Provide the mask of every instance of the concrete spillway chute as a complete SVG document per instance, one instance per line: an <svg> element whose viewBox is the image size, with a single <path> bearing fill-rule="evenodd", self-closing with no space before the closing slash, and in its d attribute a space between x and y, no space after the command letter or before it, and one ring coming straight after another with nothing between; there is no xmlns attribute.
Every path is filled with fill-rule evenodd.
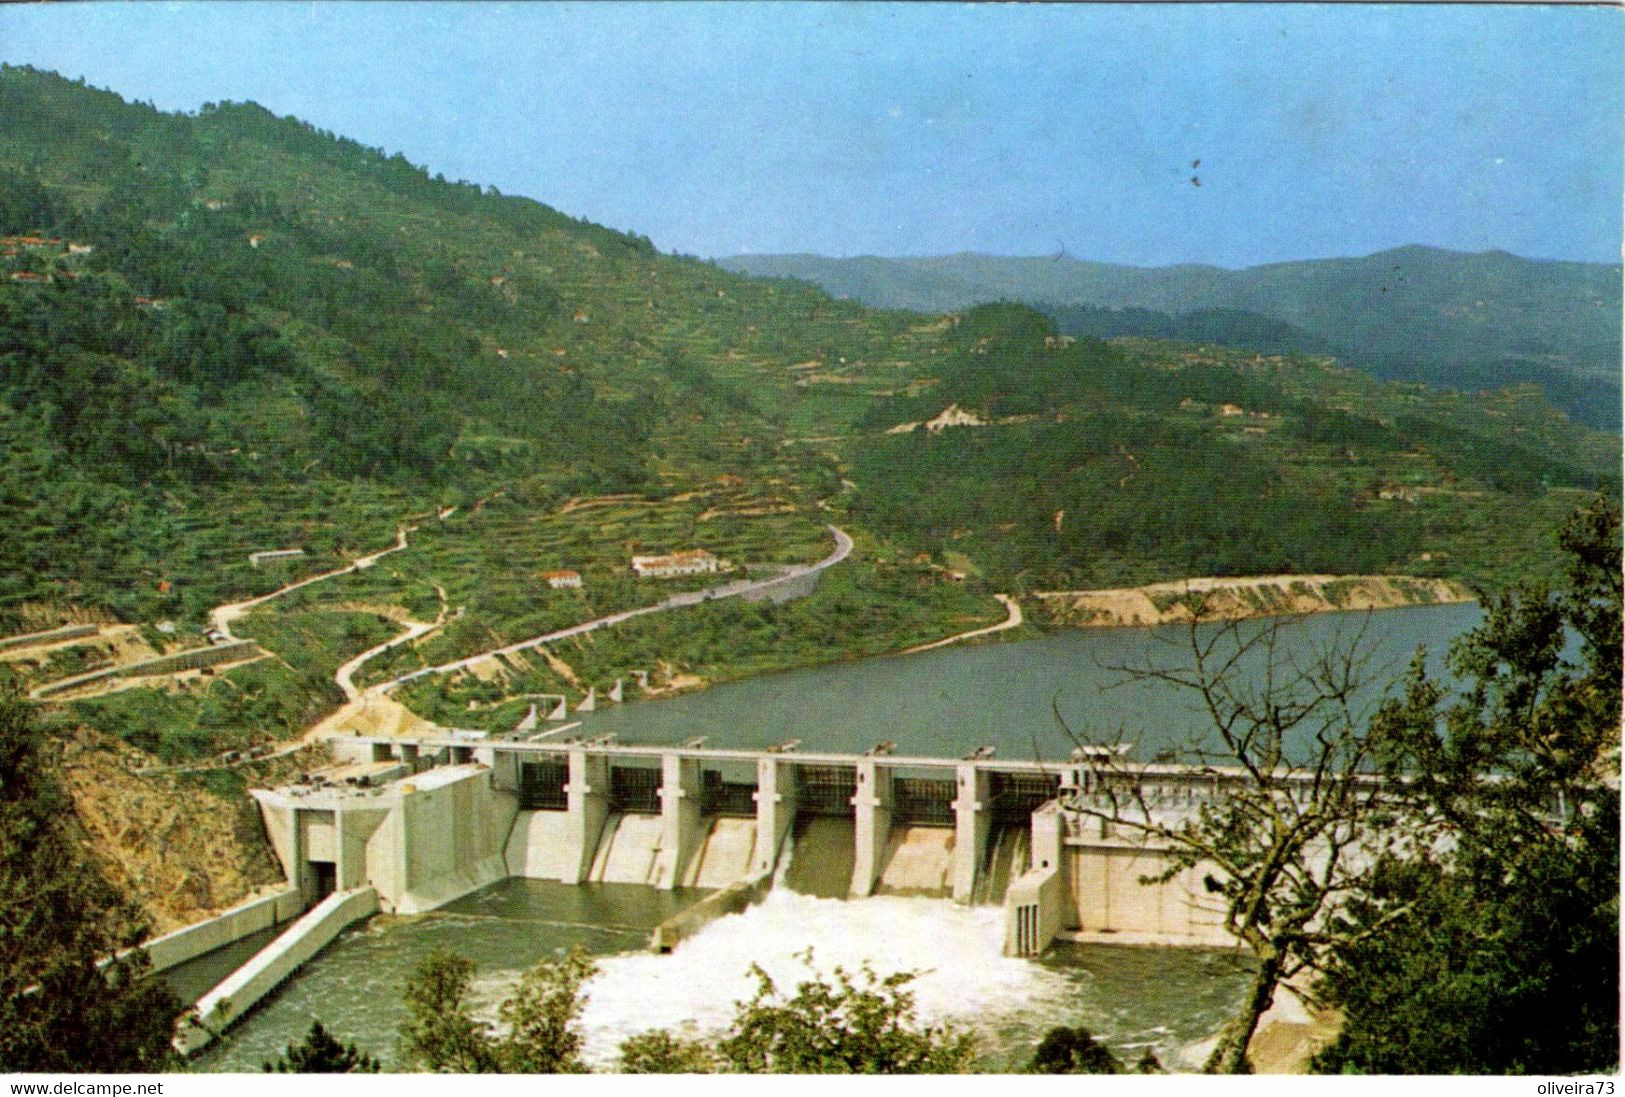
<svg viewBox="0 0 1625 1097"><path fill-rule="evenodd" d="M335 865L334 889L373 882L386 909L419 909L486 879L492 871L574 882L601 880L665 887L741 887L727 903L745 902L779 878L794 889L837 898L889 893L950 897L963 904L1006 901L1008 948L1017 955L1039 952L1058 931L1140 934L1182 942L1223 943L1223 926L1203 907L1202 872L1193 868L1152 887L1143 881L1168 867L1166 856L1128 835L1084 825L1076 805L1092 794L1082 762L942 758L795 752L793 740L770 752L711 748L697 735L677 747L613 743L607 734L569 742L559 728L519 738L465 739L449 731L417 741L371 737L340 740L339 747L375 764L397 762L419 786L441 770L422 765L429 758L488 766L439 779L450 792L424 796L423 790L355 789L331 803L332 789L279 798L263 812L290 873L318 863ZM1182 818L1236 777L1193 767L1151 766L1141 776L1151 809ZM446 821L466 817L479 825L466 835ZM397 810L400 824L384 825L384 814ZM414 877L396 882L403 863Z"/></svg>

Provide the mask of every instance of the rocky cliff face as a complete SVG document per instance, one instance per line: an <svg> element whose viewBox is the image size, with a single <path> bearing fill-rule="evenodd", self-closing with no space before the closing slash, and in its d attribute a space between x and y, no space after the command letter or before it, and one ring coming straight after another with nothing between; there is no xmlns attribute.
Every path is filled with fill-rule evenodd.
<svg viewBox="0 0 1625 1097"><path fill-rule="evenodd" d="M91 856L109 879L144 910L155 935L198 921L282 880L282 872L266 840L255 804L241 790L248 786L268 784L319 763L312 748L271 762L218 771L211 775L185 774L135 775L132 764L155 765L156 761L108 740L89 728L80 728L64 745L62 777L71 796Z"/></svg>
<svg viewBox="0 0 1625 1097"><path fill-rule="evenodd" d="M1476 597L1466 586L1450 580L1399 576L1287 576L1200 578L1122 589L1039 593L1040 604L1056 624L1084 627L1143 626L1191 620L1194 611L1214 620L1336 611L1351 611L1471 601Z"/></svg>

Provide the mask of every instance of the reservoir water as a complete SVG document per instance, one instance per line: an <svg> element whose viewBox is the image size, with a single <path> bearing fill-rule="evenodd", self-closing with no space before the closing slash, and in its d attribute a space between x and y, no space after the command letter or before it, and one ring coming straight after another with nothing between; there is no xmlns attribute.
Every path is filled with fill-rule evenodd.
<svg viewBox="0 0 1625 1097"><path fill-rule="evenodd" d="M580 944L600 958L583 1021L589 1062L607 1068L625 1037L660 1026L699 1036L722 1028L754 986L747 969L755 961L789 991L807 972L795 955L811 945L815 967L922 972L913 986L923 1020L951 1020L976 1031L985 1067L1009 1070L1023 1065L1040 1036L1055 1024L1084 1025L1130 1061L1148 1046L1170 1067L1195 1067L1193 1044L1211 1035L1239 1002L1246 976L1243 959L1229 951L1058 944L1038 962L1002 957L1002 912L998 906L961 907L944 900L887 896L855 901L822 898L815 882L801 883L793 859L789 879L811 895L780 887L759 906L719 920L663 957L644 952L649 930L699 895L608 883L576 887L519 879L503 881L427 916L378 919L341 937L194 1064L198 1070L254 1070L308 1030L311 1017L392 1064L403 984L416 964L437 947L462 952L477 963L476 1004L490 1018L523 969ZM957 755L988 742L1004 757L1063 757L1072 745L1055 715L1101 739L1137 740L1141 758L1201 735L1205 726L1190 697L1165 687L1124 685L1111 666L1188 663L1188 633L1181 627L1063 632L1025 641L839 664L728 684L683 697L607 709L586 718L592 734L614 731L623 743L671 743L704 733L712 746L760 747L798 737L804 750L861 750L894 739L899 754ZM1311 617L1291 623L1282 651L1296 658L1363 634L1374 683L1393 682L1420 644L1437 671L1451 640L1482 620L1476 605L1457 605ZM1373 684L1365 700L1374 704L1383 691Z"/></svg>
<svg viewBox="0 0 1625 1097"><path fill-rule="evenodd" d="M708 735L707 746L758 749L792 738L802 739L801 750L861 752L881 741L896 741L899 755L958 757L982 744L996 745L999 757L1064 759L1074 744L1056 718L1098 740L1137 741L1142 759L1205 734L1208 724L1192 693L1150 683L1127 684L1117 666L1190 665L1190 632L1185 625L1159 627L1065 630L1022 642L944 648L918 654L832 664L749 679L654 703L605 706L583 717L583 734L613 733L623 743L676 743L696 735ZM1308 616L1281 624L1280 660L1306 657L1331 646L1358 642L1368 656L1364 700L1373 703L1401 672L1419 645L1427 647L1435 674L1451 641L1483 619L1478 605L1470 603ZM1268 626L1263 622L1241 622L1249 633ZM1255 674L1262 661L1254 659L1247 669Z"/></svg>

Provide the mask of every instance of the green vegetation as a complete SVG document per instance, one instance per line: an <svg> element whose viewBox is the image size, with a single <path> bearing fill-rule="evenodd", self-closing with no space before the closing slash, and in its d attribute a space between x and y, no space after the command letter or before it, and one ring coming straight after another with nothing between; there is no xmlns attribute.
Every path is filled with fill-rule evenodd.
<svg viewBox="0 0 1625 1097"><path fill-rule="evenodd" d="M1119 1074L1125 1072L1122 1063L1085 1028L1057 1026L1047 1033L1036 1048L1029 1067L1030 1072L1041 1074ZM1135 1068L1135 1073L1151 1073L1161 1071L1153 1052L1148 1049Z"/></svg>
<svg viewBox="0 0 1625 1097"><path fill-rule="evenodd" d="M1241 347L1257 352L1328 354L1376 376L1472 390L1531 383L1542 385L1549 400L1583 424L1619 430L1620 268L1616 265L1530 260L1495 251L1475 255L1412 245L1361 257L1279 263L1234 271L1196 265L1151 269L1078 261L1067 257L1015 258L969 254L911 259L753 255L724 260L727 269L764 276L805 278L835 294L873 305L938 313L998 300L1019 300L1047 310L1071 335L1140 336Z"/></svg>
<svg viewBox="0 0 1625 1097"><path fill-rule="evenodd" d="M1555 588L1533 583L1489 603L1487 620L1452 649L1451 670L1474 687L1454 696L1429 679L1419 658L1411 669L1405 693L1380 712L1372 731L1386 746L1390 771L1408 778L1417 805L1451 839L1410 858L1390 860L1344 917L1351 938L1327 973L1321 991L1346 1017L1338 1038L1315 1062L1321 1071L1358 1073L1613 1073L1619 1069L1619 769L1622 589L1619 509L1604 498L1573 516L1560 537L1568 574ZM1581 640L1578 660L1565 654L1571 636Z"/></svg>
<svg viewBox="0 0 1625 1097"><path fill-rule="evenodd" d="M1205 573L1378 571L1457 577L1497 589L1549 565L1538 532L1618 465L1618 439L1577 429L1528 389L1472 396L1383 383L1318 360L1136 339L1066 343L1048 317L1014 305L979 308L951 321L839 302L800 282L748 279L494 190L433 177L403 160L244 103L175 116L27 68L0 67L8 127L0 136L0 237L42 236L0 252L0 515L0 632L15 633L70 607L93 607L146 627L168 619L195 636L211 609L348 563L415 525L409 549L272 601L239 624L275 656L168 693L143 688L72 704L75 716L170 760L292 736L339 699L331 674L344 659L389 638L405 618L441 627L363 667L361 686L655 601L710 580L637 582L626 569L631 554L704 547L744 569L813 562L829 551L828 522L848 528L861 547L807 602L778 607L721 603L641 619L560 649L586 683L657 667L714 680L845 656L888 652L998 620L991 593L1139 583ZM558 692L563 681L539 658L523 659L494 681L423 682L408 698L441 718L522 691ZM888 433L957 405L990 425ZM1227 314L1211 320L1259 345L1263 328ZM303 557L251 567L249 552L301 547ZM54 657L39 681L85 668L84 655ZM579 570L581 589L550 589L543 572Z"/></svg>
<svg viewBox="0 0 1625 1097"><path fill-rule="evenodd" d="M193 687L172 692L154 689L135 688L68 704L73 715L86 724L168 761L176 762L266 742L291 739L334 704L337 691L330 678L315 672L295 672L274 659L246 665L221 675L201 677Z"/></svg>
<svg viewBox="0 0 1625 1097"><path fill-rule="evenodd" d="M627 1073L963 1073L973 1069L973 1037L946 1026L922 1026L916 1021L913 994L906 989L913 972L880 977L865 966L858 979L838 967L830 980L813 973L787 997L759 967L752 966L758 988L750 1000L739 1003L726 1035L712 1042L689 1041L658 1029L628 1039L621 1046L621 1067ZM404 990L408 1016L401 1029L400 1048L404 1068L457 1073L580 1073L583 1040L576 1027L585 1006L584 985L597 971L591 960L578 948L560 959L544 960L525 973L498 1013L507 1034L499 1036L472 1016L467 996L474 969L471 961L448 952L436 952L419 965ZM800 957L810 966L811 952Z"/></svg>
<svg viewBox="0 0 1625 1097"><path fill-rule="evenodd" d="M499 1006L499 1019L508 1032L500 1037L473 1018L466 998L474 967L469 960L441 951L426 958L408 981L405 996L409 1016L401 1028L400 1051L403 1067L409 1070L464 1073L581 1073L584 1069L579 1059L582 1040L575 1027L585 1003L580 990L597 968L579 948L559 960L543 960L524 974L513 994Z"/></svg>
<svg viewBox="0 0 1625 1097"><path fill-rule="evenodd" d="M918 565L881 566L863 561L827 571L812 596L780 604L726 600L706 603L677 612L650 615L551 646L553 652L567 663L581 683L606 690L620 677L630 686L633 670L658 671L662 664L714 682L828 661L835 652L845 659L884 654L1001 620L1002 608L970 583L956 584ZM395 696L426 717L462 727L510 728L528 707L523 701L481 711L469 711L469 701L489 706L505 697L535 692L562 693L568 686L539 655L529 654L505 658L502 678L485 682L470 674L428 677L406 685Z"/></svg>
<svg viewBox="0 0 1625 1097"><path fill-rule="evenodd" d="M378 1061L350 1044L344 1044L328 1034L319 1020L313 1020L311 1030L299 1045L290 1044L277 1060L264 1063L262 1068L267 1073L323 1074L344 1073L378 1073L380 1068Z"/></svg>
<svg viewBox="0 0 1625 1097"><path fill-rule="evenodd" d="M721 1068L721 1061L709 1043L681 1040L664 1029L657 1029L628 1038L621 1045L620 1072L628 1074L695 1074L718 1073Z"/></svg>
<svg viewBox="0 0 1625 1097"><path fill-rule="evenodd" d="M165 1069L174 1058L171 1040L182 1006L162 983L145 979L146 955L136 952L102 963L147 936L134 908L104 880L84 855L71 804L53 764L54 753L29 706L11 691L0 692L0 875L0 1070L24 1073L145 1073Z"/></svg>
<svg viewBox="0 0 1625 1097"><path fill-rule="evenodd" d="M816 975L799 983L794 994L787 997L759 967L752 966L759 985L753 999L740 1004L727 1036L717 1044L718 1053L731 1070L746 1073L931 1074L970 1072L974 1059L974 1038L949 1026L920 1026L916 1020L913 993L906 989L915 973L901 972L881 977L865 966L857 979L837 966L830 981Z"/></svg>
<svg viewBox="0 0 1625 1097"><path fill-rule="evenodd" d="M1395 389L1309 362L1158 345L1120 346L1086 340L1060 347L1048 322L1032 310L1002 304L966 312L946 352L927 368L941 380L921 395L874 405L865 420L874 427L924 419L953 403L990 425L881 435L855 452L858 516L889 536L975 557L999 584L1079 589L1131 585L1194 574L1347 573L1403 572L1455 576L1497 586L1527 573L1537 558L1524 521L1506 522L1509 501L1547 516L1573 505L1565 490L1594 487L1610 470L1618 444L1565 427L1544 405L1503 395L1493 417L1469 413L1458 398Z"/></svg>

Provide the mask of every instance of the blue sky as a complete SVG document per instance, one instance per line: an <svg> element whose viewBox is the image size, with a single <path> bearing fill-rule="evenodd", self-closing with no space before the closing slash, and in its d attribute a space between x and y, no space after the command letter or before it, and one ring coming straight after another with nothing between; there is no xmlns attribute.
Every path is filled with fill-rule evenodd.
<svg viewBox="0 0 1625 1097"><path fill-rule="evenodd" d="M1624 11L1593 7L1414 5L367 4L364 3L0 5L0 60L50 69L167 109L193 110L206 101L250 99L445 173L540 199L571 214L648 235L663 249L710 256L747 252L914 255L970 250L1003 254L1052 254L1148 265L1190 261L1231 265L1363 253L1408 243L1607 262L1620 258Z"/></svg>

